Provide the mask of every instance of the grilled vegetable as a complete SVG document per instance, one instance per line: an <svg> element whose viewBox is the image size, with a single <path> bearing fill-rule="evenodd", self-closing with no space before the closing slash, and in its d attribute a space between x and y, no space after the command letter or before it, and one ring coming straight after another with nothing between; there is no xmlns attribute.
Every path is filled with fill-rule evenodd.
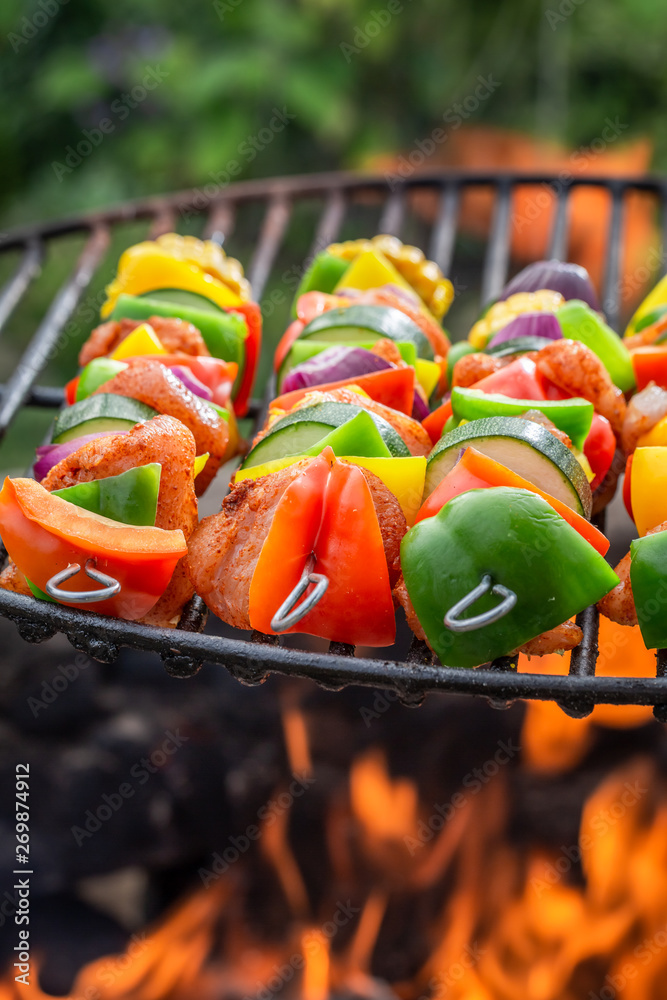
<svg viewBox="0 0 667 1000"><path fill-rule="evenodd" d="M348 261L340 257L331 254L326 250L315 255L312 262L302 277L293 301L291 311L294 319L297 315L297 301L306 293L317 290L326 293L331 293L350 266Z"/></svg>
<svg viewBox="0 0 667 1000"><path fill-rule="evenodd" d="M536 292L542 289L548 289L560 293L565 300L577 299L586 302L594 311L599 311L600 307L598 298L587 271L580 265L553 260L535 262L527 266L508 282L499 296L499 300L504 300L517 293L524 292Z"/></svg>
<svg viewBox="0 0 667 1000"><path fill-rule="evenodd" d="M95 612L133 620L143 617L156 603L167 586L178 561L188 551L182 530L169 531L153 527L130 527L81 509L74 504L52 494L34 480L6 479L0 497L0 532L8 552L20 572L43 592L52 576L76 563L83 569L91 559L96 571L111 577L122 585L119 593L95 604ZM90 582L81 572L60 584L63 591L90 590ZM88 609L89 603L62 601L69 606Z"/></svg>
<svg viewBox="0 0 667 1000"><path fill-rule="evenodd" d="M130 397L112 394L98 394L85 399L62 411L55 421L52 439L55 444L65 443L79 437L109 431L128 430L137 423L154 417L158 412L151 407Z"/></svg>
<svg viewBox="0 0 667 1000"><path fill-rule="evenodd" d="M470 421L486 417L501 416L517 416L529 410L537 410L546 416L571 439L574 446L581 449L589 432L593 415L593 404L581 398L562 400L513 399L498 393L486 393L475 388L454 387L451 394L452 412L457 421Z"/></svg>
<svg viewBox="0 0 667 1000"><path fill-rule="evenodd" d="M337 402L325 402L294 410L274 423L263 438L254 445L241 467L246 468L290 455L302 455L310 448L320 442L335 428L339 428L361 412L362 408L350 404ZM381 417L370 414L373 423L390 454L398 457L410 455L408 449L396 431Z"/></svg>
<svg viewBox="0 0 667 1000"><path fill-rule="evenodd" d="M384 338L397 342L407 342L414 345L417 356L433 360L433 351L431 345L420 328L401 311L393 308L369 305L354 305L344 308L330 310L317 317L304 327L299 338L316 342L340 343L361 345L374 343L378 339Z"/></svg>
<svg viewBox="0 0 667 1000"><path fill-rule="evenodd" d="M410 529L401 544L401 563L408 594L429 642L443 664L462 667L472 667L513 651L529 640L558 625L611 590L619 579L597 551L541 497L521 488L493 487L464 493L451 499L436 516L423 520ZM470 618L496 610L498 616L467 631L458 629ZM467 599L466 608L456 606Z"/></svg>
<svg viewBox="0 0 667 1000"><path fill-rule="evenodd" d="M589 518L592 507L592 494L584 471L570 450L544 427L538 424L515 417L494 417L470 422L455 429L441 438L429 457L425 485L425 497L429 497L438 484L456 463L461 449L471 445L484 454L505 465L546 492L565 503L579 514Z"/></svg>
<svg viewBox="0 0 667 1000"><path fill-rule="evenodd" d="M667 618L665 614L665 568L667 564L667 531L661 530L631 542L630 549L631 558L630 579L636 615L645 645L648 649L663 648L667 645Z"/></svg>
<svg viewBox="0 0 667 1000"><path fill-rule="evenodd" d="M415 371L411 368L390 368L317 385L319 391L326 392L347 386L355 386L361 389L372 399L376 401L408 415L412 414L417 394L415 390ZM308 387L284 392L272 402L272 409L290 410L312 389Z"/></svg>
<svg viewBox="0 0 667 1000"><path fill-rule="evenodd" d="M515 340L520 339L550 340L561 339L563 335L559 323L553 314L545 312L531 312L519 314L509 323L493 335L487 346L488 352L493 352L493 349Z"/></svg>
<svg viewBox="0 0 667 1000"><path fill-rule="evenodd" d="M667 520L667 448L660 446L638 447L631 457L633 459L628 476L630 484L631 510L640 537L645 536L648 532Z"/></svg>
<svg viewBox="0 0 667 1000"><path fill-rule="evenodd" d="M80 483L58 490L51 491L53 496L57 496L83 509L126 525L143 526L154 526L156 516L162 466L158 463L149 464L130 469L117 475L87 482Z"/></svg>
<svg viewBox="0 0 667 1000"><path fill-rule="evenodd" d="M251 626L271 635L276 612L299 582L309 561L314 555L314 573L325 575L329 587L319 603L292 627L279 631L304 632L339 641L374 646L389 646L395 639L395 621L389 576L382 538L370 490L360 470L354 466L335 461L329 453L314 460L286 490L277 506L251 581L249 593L249 615Z"/></svg>

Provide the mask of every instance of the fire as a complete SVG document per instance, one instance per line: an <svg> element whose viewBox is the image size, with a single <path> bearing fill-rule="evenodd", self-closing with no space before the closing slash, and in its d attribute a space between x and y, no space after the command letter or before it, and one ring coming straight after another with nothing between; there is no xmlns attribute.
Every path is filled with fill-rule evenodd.
<svg viewBox="0 0 667 1000"><path fill-rule="evenodd" d="M305 961L305 967L302 980L302 992L303 1000L326 1000L329 990L329 951L328 940L321 931L316 930L305 933L303 939L303 953Z"/></svg>
<svg viewBox="0 0 667 1000"><path fill-rule="evenodd" d="M417 820L418 797L415 785L408 779L392 780L387 771L386 759L380 750L372 750L353 763L350 778L350 794L353 812L370 838L377 841L400 841L414 831Z"/></svg>

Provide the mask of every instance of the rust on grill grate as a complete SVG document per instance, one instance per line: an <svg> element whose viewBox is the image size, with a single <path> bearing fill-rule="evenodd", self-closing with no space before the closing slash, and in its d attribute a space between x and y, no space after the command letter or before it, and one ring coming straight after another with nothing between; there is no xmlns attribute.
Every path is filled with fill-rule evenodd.
<svg viewBox="0 0 667 1000"><path fill-rule="evenodd" d="M598 651L598 612L589 607L576 616L584 639L573 652L568 676L517 671L516 657L504 657L472 671L438 665L425 644L404 634L386 659L369 658L343 643L331 643L326 653L283 646L278 638L236 631L234 637L203 633L209 612L197 596L186 607L176 630L154 628L42 602L0 589L0 614L14 621L23 639L39 643L61 631L76 648L111 664L122 646L159 653L172 676L189 677L207 661L225 666L241 683L261 684L272 671L308 678L334 691L353 684L392 689L403 703L418 706L429 691L484 696L500 709L518 698L554 700L576 719L589 715L597 703L651 705L659 722L667 722L667 650L658 651L655 677L602 677L595 674ZM564 181L549 175L440 172L416 175L390 190L386 177L339 173L242 182L230 185L208 204L202 234L221 242L234 231L239 207L254 203L265 207L248 272L257 300L268 283L288 231L295 203L304 199L321 201L321 213L312 238L311 254L337 239L356 199L374 199L382 204L378 231L401 236L409 213L411 192L427 190L438 195L438 207L428 241L428 252L446 274L450 271L457 235L461 195L468 188L491 187L495 192L495 207L481 275L481 301L492 301L506 282L510 260L512 192L520 185L549 185L557 198L549 255L563 259L567 245L568 201L573 189L582 186L602 188L610 192L612 209L606 253L603 304L610 324L617 328L620 316L619 290L625 194L640 190L654 195L661 206L663 231L667 241L667 180L658 177L624 178L576 177ZM23 405L58 408L63 402L63 390L35 385L59 336L105 256L114 225L146 219L153 237L176 226L179 213L199 214L197 190L148 199L70 219L17 229L5 237L0 252L21 249L23 258L0 294L0 331L39 273L47 247L60 237L74 233L89 234L75 268L56 295L11 376L0 390L0 440ZM252 403L250 414L259 426L274 387L271 378L265 400Z"/></svg>

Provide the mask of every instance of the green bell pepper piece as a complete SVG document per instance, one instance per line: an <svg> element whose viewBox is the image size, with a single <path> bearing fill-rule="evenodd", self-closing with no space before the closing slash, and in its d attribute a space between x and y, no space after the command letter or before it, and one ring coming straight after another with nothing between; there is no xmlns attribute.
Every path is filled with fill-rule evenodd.
<svg viewBox="0 0 667 1000"><path fill-rule="evenodd" d="M498 487L467 492L454 497L433 517L422 520L405 534L401 546L401 563L408 593L429 641L442 663L458 667L472 667L509 653L541 633L555 627L600 598L615 586L619 579L601 555L542 498L523 489ZM516 605L500 619L469 632L454 632L443 625L446 612L480 584L485 574L517 595ZM462 617L468 618L496 607L503 598L486 592Z"/></svg>
<svg viewBox="0 0 667 1000"><path fill-rule="evenodd" d="M477 352L477 349L467 341L460 341L452 344L447 355L447 383L450 388L452 384L453 370L456 362L462 357L468 354Z"/></svg>
<svg viewBox="0 0 667 1000"><path fill-rule="evenodd" d="M664 648L667 644L667 531L661 531L632 541L630 547L631 558L630 579L638 621L644 642L648 649Z"/></svg>
<svg viewBox="0 0 667 1000"><path fill-rule="evenodd" d="M75 401L78 402L93 394L99 388L129 366L124 362L115 360L111 358L101 357L94 359L85 366L80 375L77 387Z"/></svg>
<svg viewBox="0 0 667 1000"><path fill-rule="evenodd" d="M26 582L28 586L34 597L40 600L52 603L58 603L45 592L43 591L35 585L26 577Z"/></svg>
<svg viewBox="0 0 667 1000"><path fill-rule="evenodd" d="M310 456L319 455L328 445L332 448L336 456L351 456L373 458L389 458L393 457L368 411L363 410L351 419L333 430L303 454Z"/></svg>
<svg viewBox="0 0 667 1000"><path fill-rule="evenodd" d="M326 251L322 251L316 255L301 280L292 303L291 312L293 318L297 317L296 308L297 302L301 295L311 291L319 291L327 293L332 293L338 283L350 266L350 261L344 259L331 254Z"/></svg>
<svg viewBox="0 0 667 1000"><path fill-rule="evenodd" d="M451 399L453 414L457 421L478 419L495 416L517 416L529 410L538 410L546 416L561 430L568 435L575 447L581 451L590 429L594 411L593 403L578 397L562 400L546 400L514 399L499 393L486 393L472 388L454 387L451 394Z"/></svg>
<svg viewBox="0 0 667 1000"><path fill-rule="evenodd" d="M635 380L630 353L620 338L603 320L599 315L581 300L571 300L564 303L555 313L565 338L580 341L592 350L604 364L612 380L624 393L635 387Z"/></svg>
<svg viewBox="0 0 667 1000"><path fill-rule="evenodd" d="M154 526L162 467L158 462L130 469L118 475L82 483L52 492L54 496L58 496L84 509L122 523L135 526Z"/></svg>

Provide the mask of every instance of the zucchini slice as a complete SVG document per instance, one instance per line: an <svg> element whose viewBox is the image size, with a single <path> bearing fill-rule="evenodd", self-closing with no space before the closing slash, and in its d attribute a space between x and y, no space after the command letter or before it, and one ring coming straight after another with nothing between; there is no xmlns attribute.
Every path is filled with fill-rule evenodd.
<svg viewBox="0 0 667 1000"><path fill-rule="evenodd" d="M352 305L347 307L331 310L321 314L311 321L301 332L300 339L350 344L364 344L385 338L396 342L405 341L413 343L418 357L433 361L434 355L430 343L419 326L400 310L390 307L367 305Z"/></svg>
<svg viewBox="0 0 667 1000"><path fill-rule="evenodd" d="M469 422L456 428L441 438L432 451L428 461L424 497L428 497L456 463L461 450L470 445L514 471L564 503L581 515L590 518L592 507L592 493L583 468L568 448L544 427L539 424L516 417L490 417Z"/></svg>

